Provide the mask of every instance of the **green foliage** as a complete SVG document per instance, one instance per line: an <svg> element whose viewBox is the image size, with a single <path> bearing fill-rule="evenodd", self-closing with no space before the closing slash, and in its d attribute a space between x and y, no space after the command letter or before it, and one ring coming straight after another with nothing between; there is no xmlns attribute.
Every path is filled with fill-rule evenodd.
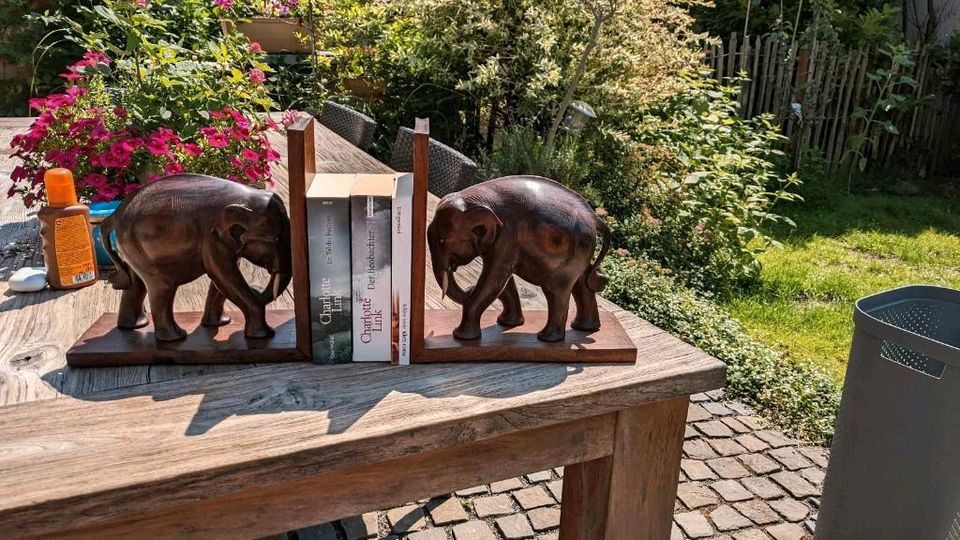
<svg viewBox="0 0 960 540"><path fill-rule="evenodd" d="M648 111L627 138L608 134L604 140L605 149L596 152L604 174L591 175L580 188L609 214L616 244L636 252L644 252L676 272L690 285L706 291L726 291L738 283L756 277L760 271L757 254L778 243L767 232L771 224L792 222L773 211L777 202L799 199L791 191L799 182L795 175L780 176L776 161L783 155L777 148L783 139L767 117L743 121L736 112L735 89L722 86L706 77L698 79L688 78L686 89L661 105Z"/></svg>
<svg viewBox="0 0 960 540"><path fill-rule="evenodd" d="M913 66L914 49L902 44L882 47L879 52L888 60L888 65L866 74L867 79L875 86L876 97L872 106L868 109L857 106L851 115L858 123L858 131L851 137L847 152L850 162L847 187L849 193L855 167L862 174L877 150L880 137L884 132L895 136L900 134L896 124L897 114L909 109L915 105L917 101L913 96L917 83L912 77L904 73L905 69Z"/></svg>
<svg viewBox="0 0 960 540"><path fill-rule="evenodd" d="M321 66L320 79L336 93L346 96L354 79L383 83L384 93L364 107L385 127L380 133L393 134L397 125L409 125L415 115L432 118L432 135L473 156L493 150L499 130L528 125L542 134L563 96L564 83L570 76L589 37L591 17L580 0L520 0L506 3L498 0L413 0L387 1L330 0L317 4L324 15L316 17L318 47L334 52ZM604 25L589 64L585 69L576 97L624 118L648 104L673 93L680 85L675 73L700 62L698 36L690 31L691 20L683 5L667 4L653 0L627 0L617 24Z"/></svg>
<svg viewBox="0 0 960 540"><path fill-rule="evenodd" d="M264 73L272 69L262 61L262 54L255 52L245 38L238 34L210 36L203 40L190 33L178 34L173 31L181 28L171 22L180 19L170 14L177 9L195 5L188 2L184 4L152 2L149 9L124 1L104 0L102 4L79 8L80 20L68 19L62 16L45 18L49 23L65 25L69 30L68 37L88 50L103 51L115 61L114 71L108 74L108 82L117 88L118 100L142 130L150 131L159 127L169 127L185 138L193 138L209 121L208 111L229 107L246 114L272 109L276 106L268 96L264 84ZM200 19L204 13L189 9L189 14Z"/></svg>
<svg viewBox="0 0 960 540"><path fill-rule="evenodd" d="M545 150L543 141L531 127L524 126L514 128L501 135L498 148L492 154L483 156L480 162L481 169L479 173L480 178L486 179L515 174L524 174L544 176L568 185L579 185L590 173L591 166L584 158L581 148L574 140L552 152Z"/></svg>
<svg viewBox="0 0 960 540"><path fill-rule="evenodd" d="M787 434L817 442L830 442L840 399L839 389L828 376L810 364L786 360L775 350L747 336L739 325L722 308L680 285L654 263L643 259L636 259L615 253L608 257L603 266L604 273L610 280L604 292L605 297L645 319L721 360L727 365L725 395L743 400L784 427Z"/></svg>
<svg viewBox="0 0 960 540"><path fill-rule="evenodd" d="M802 40L816 34L819 40L827 39L850 47L873 47L889 41L891 37L899 34L901 19L900 3L887 0L783 0L779 2L764 2L760 0L715 0L712 4L694 10L697 29L726 40L732 32L742 33L745 29L750 36L778 33L785 38L795 37ZM749 2L749 22L747 19Z"/></svg>

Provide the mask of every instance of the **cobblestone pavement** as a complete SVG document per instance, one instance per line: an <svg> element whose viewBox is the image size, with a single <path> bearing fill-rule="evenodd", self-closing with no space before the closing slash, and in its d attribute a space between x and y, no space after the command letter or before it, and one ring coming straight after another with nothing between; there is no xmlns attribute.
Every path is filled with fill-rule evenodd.
<svg viewBox="0 0 960 540"><path fill-rule="evenodd" d="M793 540L812 537L828 455L824 448L800 444L771 428L748 407L736 401L723 401L721 390L692 396L688 414L672 539ZM557 539L563 470L559 468L524 475L395 508L294 531L285 536L302 540L354 540L380 538L418 540L472 540Z"/></svg>

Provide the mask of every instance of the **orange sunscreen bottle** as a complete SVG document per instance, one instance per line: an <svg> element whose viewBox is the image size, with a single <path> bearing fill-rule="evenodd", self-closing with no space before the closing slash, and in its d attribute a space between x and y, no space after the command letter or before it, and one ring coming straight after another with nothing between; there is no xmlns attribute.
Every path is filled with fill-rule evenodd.
<svg viewBox="0 0 960 540"><path fill-rule="evenodd" d="M53 289L70 289L84 287L97 281L98 275L88 206L78 203L73 176L70 170L62 168L53 168L45 172L44 181L48 204L40 210L38 214L48 283Z"/></svg>

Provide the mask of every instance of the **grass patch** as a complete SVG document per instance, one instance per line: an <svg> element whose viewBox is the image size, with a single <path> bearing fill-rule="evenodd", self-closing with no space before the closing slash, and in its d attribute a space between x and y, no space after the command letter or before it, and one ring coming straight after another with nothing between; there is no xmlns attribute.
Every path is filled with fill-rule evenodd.
<svg viewBox="0 0 960 540"><path fill-rule="evenodd" d="M827 443L831 439L839 400L839 391L829 376L810 363L786 360L780 352L749 336L731 316L714 302L679 284L652 262L643 258L633 259L614 253L605 260L603 270L609 281L603 295L624 308L630 310L659 327L716 357L727 365L726 395L743 400L777 423L790 435L816 442Z"/></svg>
<svg viewBox="0 0 960 540"><path fill-rule="evenodd" d="M960 213L955 202L939 198L880 195L838 196L832 197L821 196L807 202L790 206L787 212L798 224L794 231L779 236L785 247L761 255L763 269L759 283L751 289L724 300L723 304L752 336L785 352L788 358L818 364L838 384L842 381L853 331L852 314L853 302L863 296L907 284L936 284L960 288Z"/></svg>

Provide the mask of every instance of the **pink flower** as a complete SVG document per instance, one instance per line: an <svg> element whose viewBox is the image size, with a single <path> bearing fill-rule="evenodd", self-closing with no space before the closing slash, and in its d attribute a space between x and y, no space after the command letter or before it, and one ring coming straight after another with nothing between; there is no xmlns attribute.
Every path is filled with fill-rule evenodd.
<svg viewBox="0 0 960 540"><path fill-rule="evenodd" d="M247 178L253 182L258 182L261 178L261 172L257 168L253 167L250 167L243 169L243 173Z"/></svg>
<svg viewBox="0 0 960 540"><path fill-rule="evenodd" d="M262 46L261 46L259 42L253 41L250 44L250 48L251 52L255 54L259 54L263 52Z"/></svg>
<svg viewBox="0 0 960 540"><path fill-rule="evenodd" d="M175 162L171 162L166 165L164 169L165 173L170 176L183 173L185 171L184 167L180 164Z"/></svg>
<svg viewBox="0 0 960 540"><path fill-rule="evenodd" d="M113 113L119 117L124 119L127 115L127 111L123 108L118 106L113 109Z"/></svg>
<svg viewBox="0 0 960 540"><path fill-rule="evenodd" d="M215 148L223 148L229 146L229 140L226 135L218 131L214 133L209 134L205 137L210 145Z"/></svg>
<svg viewBox="0 0 960 540"><path fill-rule="evenodd" d="M213 0L213 5L222 9L230 9L233 4L233 0Z"/></svg>
<svg viewBox="0 0 960 540"><path fill-rule="evenodd" d="M247 140L250 136L250 130L245 127L239 127L230 130L230 135L233 139L238 140Z"/></svg>
<svg viewBox="0 0 960 540"><path fill-rule="evenodd" d="M229 160L232 165L238 169L242 169L246 166L245 165L237 156L231 156Z"/></svg>
<svg viewBox="0 0 960 540"><path fill-rule="evenodd" d="M165 140L159 137L151 136L147 141L145 146L150 153L155 156L166 155L170 154L169 146Z"/></svg>
<svg viewBox="0 0 960 540"><path fill-rule="evenodd" d="M194 157L199 157L202 153L202 148L198 145L194 143L185 143L180 146L181 150L188 155Z"/></svg>
<svg viewBox="0 0 960 540"><path fill-rule="evenodd" d="M262 84L266 81L266 77L263 71L256 68L254 68L249 71L249 79L253 84L257 85Z"/></svg>
<svg viewBox="0 0 960 540"><path fill-rule="evenodd" d="M244 148L241 152L243 159L250 162L255 162L259 161L259 155L253 150L248 148Z"/></svg>
<svg viewBox="0 0 960 540"><path fill-rule="evenodd" d="M284 127L288 127L294 123L297 119L299 115L299 111L291 109L288 109L282 113L281 120Z"/></svg>
<svg viewBox="0 0 960 540"><path fill-rule="evenodd" d="M16 166L13 170L11 174L11 180L15 182L26 179L29 175L28 171L25 167L21 166Z"/></svg>
<svg viewBox="0 0 960 540"><path fill-rule="evenodd" d="M275 162L280 160L280 154L271 148L267 148L264 153L264 159L269 162Z"/></svg>
<svg viewBox="0 0 960 540"><path fill-rule="evenodd" d="M123 187L123 191L124 195L129 195L137 191L140 187L140 185L135 183L130 183L132 184L128 184Z"/></svg>
<svg viewBox="0 0 960 540"><path fill-rule="evenodd" d="M106 139L111 136L111 132L100 123L96 123L90 133L90 138L94 141L98 141Z"/></svg>
<svg viewBox="0 0 960 540"><path fill-rule="evenodd" d="M135 4L139 7L142 8L146 8L149 0L135 0Z"/></svg>
<svg viewBox="0 0 960 540"><path fill-rule="evenodd" d="M96 189L99 191L103 189L107 186L107 177L100 173L93 172L87 175L84 179L87 185Z"/></svg>

